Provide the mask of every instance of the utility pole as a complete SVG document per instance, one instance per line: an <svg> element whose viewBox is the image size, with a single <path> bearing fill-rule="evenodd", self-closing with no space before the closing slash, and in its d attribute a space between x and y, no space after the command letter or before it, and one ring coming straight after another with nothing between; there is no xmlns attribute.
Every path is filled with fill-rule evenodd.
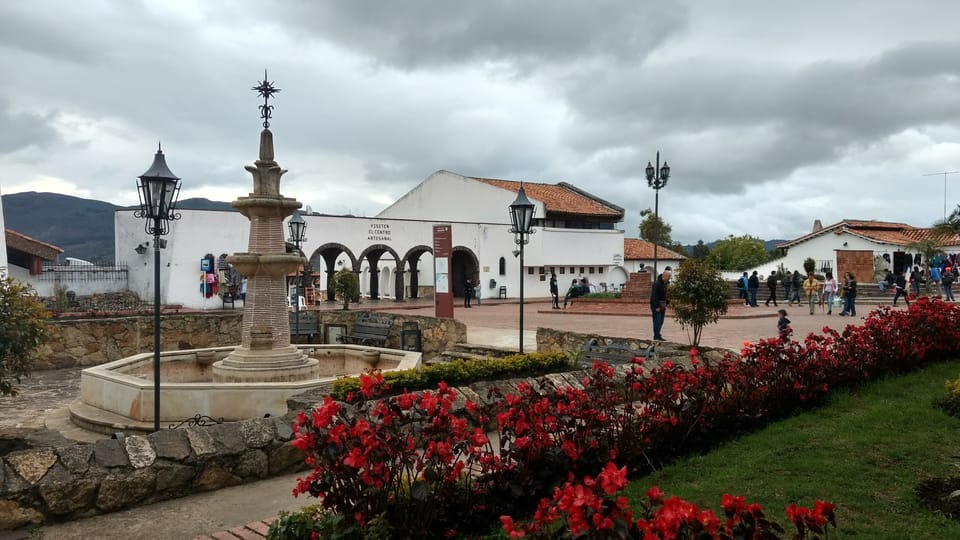
<svg viewBox="0 0 960 540"><path fill-rule="evenodd" d="M946 189L947 175L960 173L960 171L944 171L940 172L924 174L923 176L937 176L942 174L944 178L944 195L943 216L943 220L946 221L947 194Z"/></svg>

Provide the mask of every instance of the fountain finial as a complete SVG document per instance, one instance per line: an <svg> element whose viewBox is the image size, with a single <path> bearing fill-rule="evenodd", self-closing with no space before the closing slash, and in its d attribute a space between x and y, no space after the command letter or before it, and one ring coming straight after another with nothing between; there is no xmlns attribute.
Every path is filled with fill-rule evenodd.
<svg viewBox="0 0 960 540"><path fill-rule="evenodd" d="M268 100L275 94L282 90L273 86L273 82L267 80L267 70L265 69L263 81L258 82L257 86L251 88L252 90L257 91L259 96L264 98L264 104L259 106L264 129L269 129L269 120L271 119L273 106L268 104Z"/></svg>

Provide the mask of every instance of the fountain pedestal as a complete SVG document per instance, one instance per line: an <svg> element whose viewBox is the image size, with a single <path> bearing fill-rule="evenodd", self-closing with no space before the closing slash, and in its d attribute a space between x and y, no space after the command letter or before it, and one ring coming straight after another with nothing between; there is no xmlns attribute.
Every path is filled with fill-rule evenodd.
<svg viewBox="0 0 960 540"><path fill-rule="evenodd" d="M254 191L247 196L239 198L231 204L251 221L248 251L227 257L227 262L248 278L248 287L241 330L241 345L222 360L213 365L214 382L265 382L298 381L316 378L319 372L317 360L305 357L290 341L290 334L286 276L308 261L299 253L287 253L282 221L302 205L296 199L281 196L279 189L280 178L287 171L281 168L274 159L272 132L265 128L261 133L259 158L254 165L245 167L253 176Z"/></svg>

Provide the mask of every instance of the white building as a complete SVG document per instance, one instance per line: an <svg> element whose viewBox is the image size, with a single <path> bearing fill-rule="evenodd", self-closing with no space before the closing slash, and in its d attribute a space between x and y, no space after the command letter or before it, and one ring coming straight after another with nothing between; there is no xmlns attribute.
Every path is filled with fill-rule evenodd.
<svg viewBox="0 0 960 540"><path fill-rule="evenodd" d="M455 295L462 296L465 280L480 281L482 297L518 297L521 276L514 237L510 232L508 206L514 201L521 182L467 177L439 170L374 218L303 214L308 227L302 248L317 282L318 300L333 300L328 281L337 270L346 266L359 274L364 296L400 300L429 294L433 287L432 230L434 224L451 224L453 249L450 277ZM617 226L623 220L623 209L567 184L522 183L528 197L536 206L535 231L525 249L524 289L527 297L548 296L549 273L587 277L592 283L623 283L629 270L624 265L624 236ZM248 250L249 221L238 212L182 210L181 219L171 223L165 249L161 251L161 302L209 310L221 307L219 298L201 288L201 260L212 254L219 271L225 269L224 256ZM134 210L118 210L115 215L116 261L128 263L130 289L147 299L153 296L153 246Z"/></svg>
<svg viewBox="0 0 960 540"><path fill-rule="evenodd" d="M816 272L822 273L829 269L837 276L838 272L852 271L859 282L873 282L887 270L902 270L915 264L926 265L913 245L924 240L936 240L946 254L960 251L960 239L955 235L945 238L935 236L931 228L920 228L901 223L858 220L843 220L825 227L817 219L811 233L778 245L778 249L785 251L785 257L774 262L790 269L802 269L804 260L811 257L816 263Z"/></svg>

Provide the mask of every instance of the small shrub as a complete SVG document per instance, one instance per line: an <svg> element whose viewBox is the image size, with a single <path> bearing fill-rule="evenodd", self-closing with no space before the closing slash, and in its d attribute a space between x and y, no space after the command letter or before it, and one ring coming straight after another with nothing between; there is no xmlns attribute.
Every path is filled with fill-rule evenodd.
<svg viewBox="0 0 960 540"><path fill-rule="evenodd" d="M434 388L442 381L452 386L458 386L486 380L494 380L506 378L538 376L549 373L574 369L574 358L563 352L512 355L501 359L471 359L427 366L415 369L383 373L383 378L394 394L405 390L410 392ZM345 400L350 393L356 394L360 389L360 379L356 377L343 377L336 380L333 385L332 394L335 399Z"/></svg>
<svg viewBox="0 0 960 540"><path fill-rule="evenodd" d="M0 395L16 395L16 390L12 384L20 382L22 376L26 375L32 365L32 354L46 337L46 322L50 315L32 287L27 284L8 277L0 280Z"/></svg>

